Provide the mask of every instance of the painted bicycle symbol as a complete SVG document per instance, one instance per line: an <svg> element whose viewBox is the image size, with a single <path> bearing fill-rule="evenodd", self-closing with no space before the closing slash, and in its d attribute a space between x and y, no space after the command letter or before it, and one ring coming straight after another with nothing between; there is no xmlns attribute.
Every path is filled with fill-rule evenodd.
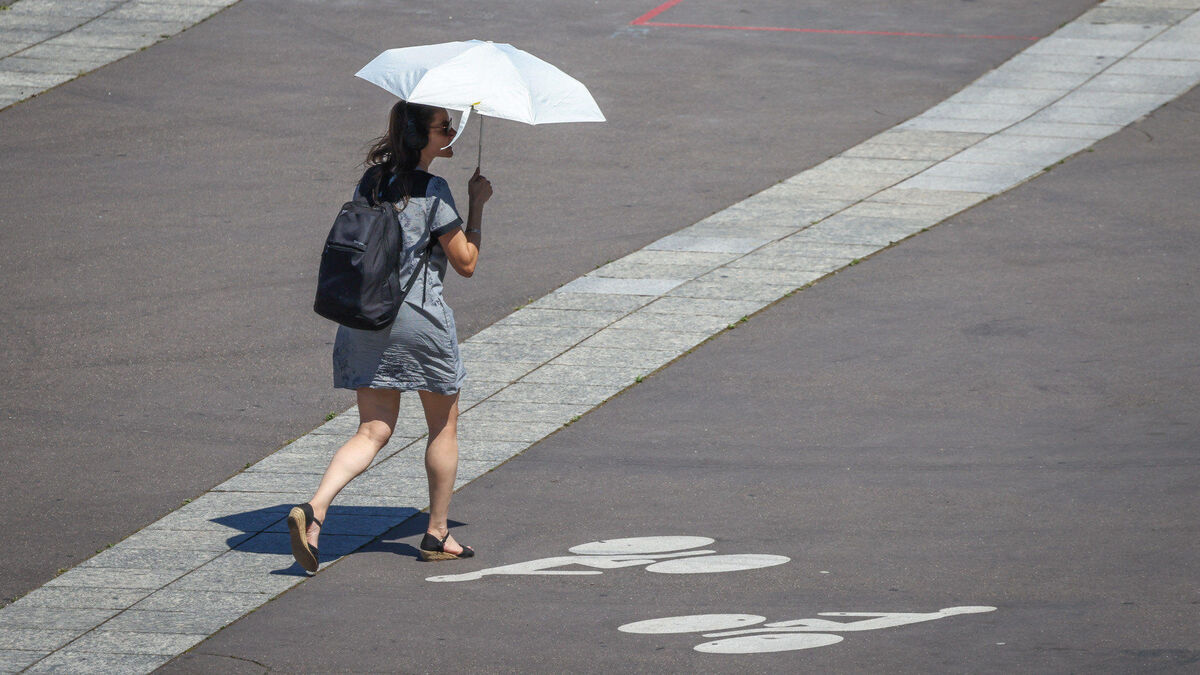
<svg viewBox="0 0 1200 675"><path fill-rule="evenodd" d="M839 633L868 631L936 620L956 615L992 612L997 608L988 606L962 606L941 609L935 612L922 613L870 612L820 612L819 617L865 617L856 621L838 621L820 618L813 618L779 621L763 624L765 617L746 614L711 614L678 616L640 621L622 625L617 629L627 633L648 634L700 633L702 637L719 639L697 645L693 649L700 652L716 654L747 654L803 650L835 644L845 639Z"/></svg>
<svg viewBox="0 0 1200 675"><path fill-rule="evenodd" d="M760 554L717 555L715 551L698 548L715 542L712 538L689 536L651 536L595 541L568 548L573 555L542 558L524 562L488 568L466 573L427 577L428 582L455 582L479 580L486 576L503 575L598 575L607 570L643 566L650 572L668 574L717 573L765 568L786 563L791 559L784 556ZM592 569L560 569L572 566Z"/></svg>

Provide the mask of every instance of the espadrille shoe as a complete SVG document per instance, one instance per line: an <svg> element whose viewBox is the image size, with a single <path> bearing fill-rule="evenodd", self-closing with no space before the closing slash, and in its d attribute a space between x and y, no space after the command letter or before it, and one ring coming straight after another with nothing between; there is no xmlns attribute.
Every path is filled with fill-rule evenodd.
<svg viewBox="0 0 1200 675"><path fill-rule="evenodd" d="M467 546L463 546L463 551L458 554L451 553L444 550L445 543L450 537L449 532L445 537L440 539L428 532L426 532L420 545L419 551L421 559L427 561L449 560L470 558L475 555L474 550Z"/></svg>
<svg viewBox="0 0 1200 675"><path fill-rule="evenodd" d="M305 503L292 508L287 518L293 556L304 569L311 573L315 573L319 567L319 552L317 547L309 545L307 538L308 523L313 523L320 527L323 523L315 518L311 504Z"/></svg>

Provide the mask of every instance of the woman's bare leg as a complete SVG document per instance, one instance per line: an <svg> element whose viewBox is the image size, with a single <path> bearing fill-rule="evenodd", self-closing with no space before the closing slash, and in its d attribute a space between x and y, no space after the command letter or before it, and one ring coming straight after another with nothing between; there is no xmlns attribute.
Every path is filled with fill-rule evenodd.
<svg viewBox="0 0 1200 675"><path fill-rule="evenodd" d="M458 394L445 395L424 391L419 391L429 431L425 460L430 496L430 516L428 531L439 538L448 536L448 511L457 471L458 449L456 435L458 411ZM445 551L456 555L463 552L463 548L451 536L444 544Z"/></svg>
<svg viewBox="0 0 1200 675"><path fill-rule="evenodd" d="M355 435L336 451L310 503L315 518L323 522L327 511L334 498L350 481L368 468L379 451L388 441L395 426L400 402L400 392L395 390L361 388L357 390L357 400L360 417L360 425ZM310 545L316 546L318 542L319 527L311 523L307 533Z"/></svg>

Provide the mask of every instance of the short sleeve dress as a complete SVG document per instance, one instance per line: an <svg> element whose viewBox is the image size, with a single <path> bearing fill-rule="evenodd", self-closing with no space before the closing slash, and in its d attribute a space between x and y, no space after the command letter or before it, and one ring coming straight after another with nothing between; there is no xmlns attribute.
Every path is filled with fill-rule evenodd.
<svg viewBox="0 0 1200 675"><path fill-rule="evenodd" d="M432 246L426 267L418 276L391 327L375 331L338 326L333 353L334 384L336 388L354 389L367 388L428 391L441 394L453 394L461 390L466 374L459 351L453 312L444 302L442 282L447 270L447 257L437 238L462 225L448 185L444 179L421 171L415 171L407 177L409 202L398 214L405 248ZM382 193L385 200L402 204L404 191L397 179L384 181ZM379 185L380 167L370 167L356 189L356 196ZM419 255L401 263L400 279L406 283L417 267Z"/></svg>

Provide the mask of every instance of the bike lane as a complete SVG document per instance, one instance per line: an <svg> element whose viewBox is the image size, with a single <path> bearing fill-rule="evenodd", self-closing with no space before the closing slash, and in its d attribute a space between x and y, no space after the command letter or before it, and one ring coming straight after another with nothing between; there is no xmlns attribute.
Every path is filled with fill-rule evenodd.
<svg viewBox="0 0 1200 675"><path fill-rule="evenodd" d="M1193 132L1200 93L1194 90L1049 172L766 308L459 491L454 501L455 536L481 551L475 560L421 564L413 554L424 521L416 518L216 634L164 668L168 672L238 670L427 672L447 668L501 672L557 671L1116 672L1185 666L1200 657L1195 631L1200 466L1194 455L1200 374L1191 346L1200 308L1194 289L1200 238L1190 221L1200 202L1189 188L1200 143Z"/></svg>

